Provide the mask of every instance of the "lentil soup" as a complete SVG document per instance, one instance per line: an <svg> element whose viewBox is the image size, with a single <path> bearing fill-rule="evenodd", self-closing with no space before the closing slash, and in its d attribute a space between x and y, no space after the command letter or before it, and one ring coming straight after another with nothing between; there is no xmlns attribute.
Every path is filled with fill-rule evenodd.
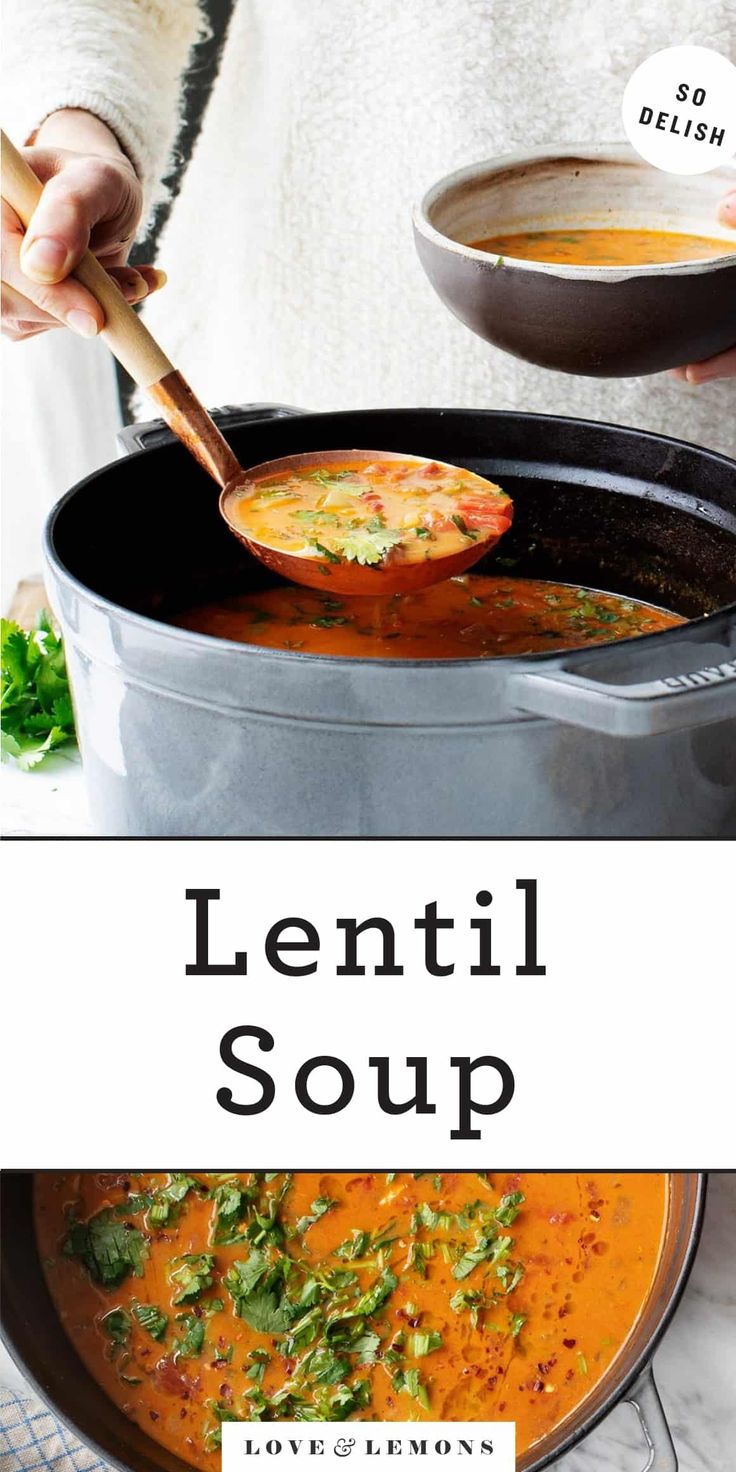
<svg viewBox="0 0 736 1472"><path fill-rule="evenodd" d="M604 228L598 229L567 229L543 230L494 235L472 242L470 247L496 256L574 266L605 266L610 267L677 263L710 259L736 252L736 233L733 241L696 235L665 231Z"/></svg>
<svg viewBox="0 0 736 1472"><path fill-rule="evenodd" d="M50 1291L67 1334L93 1377L130 1419L194 1467L218 1472L222 1422L233 1419L515 1421L520 1455L564 1421L600 1382L626 1343L648 1297L659 1259L669 1198L666 1174L516 1174L427 1172L375 1173L40 1173L36 1180L37 1239Z"/></svg>
<svg viewBox="0 0 736 1472"><path fill-rule="evenodd" d="M659 631L684 621L679 616L637 601L573 586L542 581L466 574L413 593L344 598L288 585L222 600L185 611L174 620L178 627L246 644L318 654L373 658L438 659L520 655L580 647Z"/></svg>

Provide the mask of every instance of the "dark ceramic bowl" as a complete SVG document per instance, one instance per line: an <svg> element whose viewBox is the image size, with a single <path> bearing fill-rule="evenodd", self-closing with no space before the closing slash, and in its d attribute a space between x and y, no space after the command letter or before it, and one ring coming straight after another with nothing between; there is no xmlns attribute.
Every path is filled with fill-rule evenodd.
<svg viewBox="0 0 736 1472"><path fill-rule="evenodd" d="M736 245L736 232L718 222L718 206L727 190L736 188L736 167L725 166L702 176L675 176L652 168L627 145L572 145L506 156L462 169L432 186L414 212L415 241L422 265L440 298L460 320L488 342L538 366L576 374L607 377L649 374L710 357L736 344L736 252L678 264L619 267L558 265L492 256L467 244L497 234L545 229L610 227L666 230L709 236Z"/></svg>

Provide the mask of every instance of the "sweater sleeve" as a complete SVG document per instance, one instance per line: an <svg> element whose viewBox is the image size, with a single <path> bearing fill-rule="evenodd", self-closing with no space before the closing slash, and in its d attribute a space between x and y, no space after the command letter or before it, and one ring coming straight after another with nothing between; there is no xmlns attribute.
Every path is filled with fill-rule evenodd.
<svg viewBox="0 0 736 1472"><path fill-rule="evenodd" d="M112 129L139 173L144 193L144 225L148 225L157 206L166 196L163 179L169 172L183 104L184 77L194 45L208 33L200 0L4 0L3 124L14 141L23 146L49 114L65 107L89 110Z"/></svg>

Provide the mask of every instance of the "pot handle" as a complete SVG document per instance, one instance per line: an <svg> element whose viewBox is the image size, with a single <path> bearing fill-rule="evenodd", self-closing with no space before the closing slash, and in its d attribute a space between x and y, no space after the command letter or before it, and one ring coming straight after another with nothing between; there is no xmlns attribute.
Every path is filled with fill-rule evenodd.
<svg viewBox="0 0 736 1472"><path fill-rule="evenodd" d="M636 1411L649 1451L648 1460L642 1472L678 1472L678 1457L650 1365L646 1368L625 1399Z"/></svg>
<svg viewBox="0 0 736 1472"><path fill-rule="evenodd" d="M510 681L510 700L517 710L617 737L632 738L692 729L736 717L736 663L735 659L647 682L628 685L609 684L565 671L520 673Z"/></svg>
<svg viewBox="0 0 736 1472"><path fill-rule="evenodd" d="M264 403L241 405L227 405L210 411L211 416L220 429L237 428L253 421L277 419L298 415L306 411L290 406ZM162 418L149 421L131 423L118 432L116 438L123 455L129 455L141 449L172 441L174 437Z"/></svg>

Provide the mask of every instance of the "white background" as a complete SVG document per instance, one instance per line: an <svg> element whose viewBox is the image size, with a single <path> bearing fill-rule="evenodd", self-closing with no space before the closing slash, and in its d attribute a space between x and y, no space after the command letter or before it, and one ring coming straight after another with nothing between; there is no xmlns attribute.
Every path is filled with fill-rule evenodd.
<svg viewBox="0 0 736 1472"><path fill-rule="evenodd" d="M4 843L6 1026L1 1084L5 1167L292 1168L700 1168L733 1166L734 881L731 846L684 842L272 843L79 841L50 846ZM503 1114L477 1120L483 1136L476 1144L450 1141L457 1113L451 1054L505 1057L516 1075L516 1097ZM256 1024L274 1033L276 1049L256 1059L276 1078L276 1101L266 1113L244 1119L229 1115L215 1101L218 1088L230 1085L238 1098L254 1086L223 1067L218 1053L221 1035L237 1024ZM335 978L343 943L334 918L381 914L395 922L402 978ZM436 1115L390 1117L378 1110L370 1054L428 1055ZM351 1064L357 1084L352 1104L337 1116L308 1115L297 1102L292 1082L298 1065L317 1053L335 1053ZM299 981L276 976L265 961L263 943L268 926L290 913L311 918L323 940L317 975ZM184 975L194 956L194 904L185 900L186 887L221 888L222 900L213 907L211 954L229 961L237 948L248 951L248 977L201 979ZM456 961L454 976L435 980L424 971L422 939L410 922L433 898L457 926L441 938L440 952ZM548 975L527 980L514 974L522 949L522 901L515 878L538 877L540 954ZM467 925L480 887L492 890L498 979L469 979L476 942ZM413 1077L399 1067L392 1090L401 1099Z"/></svg>

